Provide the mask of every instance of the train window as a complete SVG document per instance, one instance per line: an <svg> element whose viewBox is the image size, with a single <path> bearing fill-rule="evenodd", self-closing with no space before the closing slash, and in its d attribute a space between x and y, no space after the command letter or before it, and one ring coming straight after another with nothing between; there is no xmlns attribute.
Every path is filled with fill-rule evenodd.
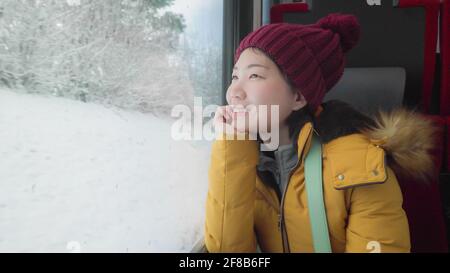
<svg viewBox="0 0 450 273"><path fill-rule="evenodd" d="M183 104L191 108L195 97L202 97L204 104L220 104L222 95L222 65L223 1L181 0L107 0L25 1L5 0L0 3L0 213L0 252L129 252L188 251L203 229L204 199L206 194L208 153L206 146L194 145L189 141L175 141L171 136L171 110L176 105Z"/></svg>

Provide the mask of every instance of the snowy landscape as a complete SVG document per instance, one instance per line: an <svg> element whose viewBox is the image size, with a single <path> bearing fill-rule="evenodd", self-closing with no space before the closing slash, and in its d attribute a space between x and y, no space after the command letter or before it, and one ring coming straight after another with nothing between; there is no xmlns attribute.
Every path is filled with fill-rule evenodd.
<svg viewBox="0 0 450 273"><path fill-rule="evenodd" d="M187 252L202 235L207 185L207 173L211 143L204 141L175 141L170 136L173 119L156 117L152 114L126 110L62 98L13 92L6 89L0 89L0 252Z"/></svg>
<svg viewBox="0 0 450 273"><path fill-rule="evenodd" d="M172 133L178 118L171 115L175 105L181 104L191 110L195 97L200 97L205 105L220 104L222 97L222 48L223 0L181 0L69 0L53 1L31 0L1 0L0 5L0 252L189 252L203 235L208 170L211 142L206 140L176 140Z"/></svg>

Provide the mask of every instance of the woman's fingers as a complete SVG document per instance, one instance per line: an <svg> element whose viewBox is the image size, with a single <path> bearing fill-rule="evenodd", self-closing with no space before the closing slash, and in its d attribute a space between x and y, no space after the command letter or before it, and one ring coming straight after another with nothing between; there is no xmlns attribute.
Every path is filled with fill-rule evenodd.
<svg viewBox="0 0 450 273"><path fill-rule="evenodd" d="M216 110L214 118L214 128L215 132L220 134L223 132L227 132L227 125L230 126L231 122L231 117L229 113L228 112L227 106L219 106Z"/></svg>
<svg viewBox="0 0 450 273"><path fill-rule="evenodd" d="M256 132L257 128L256 124L257 118L255 107L248 107L238 106L227 105L223 106L219 106L216 111L215 115L214 120L215 131L220 133L225 132L232 134L237 132L241 133ZM249 122L255 122L254 126Z"/></svg>
<svg viewBox="0 0 450 273"><path fill-rule="evenodd" d="M226 105L225 107L224 105L225 112L226 122L230 124L232 121L232 107L230 105Z"/></svg>

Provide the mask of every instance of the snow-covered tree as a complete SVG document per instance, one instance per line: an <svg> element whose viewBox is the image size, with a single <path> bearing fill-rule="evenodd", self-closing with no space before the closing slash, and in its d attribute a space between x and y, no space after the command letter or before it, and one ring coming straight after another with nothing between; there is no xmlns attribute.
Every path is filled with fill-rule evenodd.
<svg viewBox="0 0 450 273"><path fill-rule="evenodd" d="M171 64L170 58L177 49L180 34L185 28L184 21L181 15L163 10L172 4L172 0L3 0L0 3L0 85L31 93L48 94L85 101L116 105L126 108L149 112L159 111L168 112L168 108L175 104L184 103L192 97L192 88L189 83L186 69L182 69L181 65Z"/></svg>

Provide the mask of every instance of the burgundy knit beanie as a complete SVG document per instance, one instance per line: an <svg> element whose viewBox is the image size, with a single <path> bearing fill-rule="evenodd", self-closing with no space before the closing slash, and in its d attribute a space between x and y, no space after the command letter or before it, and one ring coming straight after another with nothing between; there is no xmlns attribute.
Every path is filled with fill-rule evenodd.
<svg viewBox="0 0 450 273"><path fill-rule="evenodd" d="M252 47L257 48L267 54L281 69L304 96L313 112L321 103L326 94L338 81L342 76L346 60L344 54L354 47L358 42L360 34L360 27L356 16L335 13L329 15L310 25L305 25L285 23L280 23L264 25L246 36L241 42L235 53L234 64L238 60L241 53L247 48Z"/></svg>

